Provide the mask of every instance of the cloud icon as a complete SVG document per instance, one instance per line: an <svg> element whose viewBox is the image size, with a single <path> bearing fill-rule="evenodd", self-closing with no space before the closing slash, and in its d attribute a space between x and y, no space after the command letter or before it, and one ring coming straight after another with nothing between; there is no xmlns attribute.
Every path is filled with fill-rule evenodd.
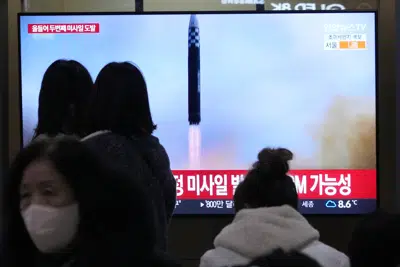
<svg viewBox="0 0 400 267"><path fill-rule="evenodd" d="M326 208L336 208L336 206L337 206L335 202L331 200L327 201L325 204Z"/></svg>

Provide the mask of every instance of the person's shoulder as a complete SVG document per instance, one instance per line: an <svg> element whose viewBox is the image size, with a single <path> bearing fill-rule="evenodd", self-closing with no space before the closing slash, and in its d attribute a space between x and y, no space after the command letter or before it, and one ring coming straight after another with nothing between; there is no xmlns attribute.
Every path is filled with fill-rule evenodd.
<svg viewBox="0 0 400 267"><path fill-rule="evenodd" d="M39 135L32 140L32 142L45 140L49 138L50 138L50 136L46 134L41 134Z"/></svg>
<svg viewBox="0 0 400 267"><path fill-rule="evenodd" d="M135 150L133 142L126 137L109 131L98 131L87 136L81 139L81 142L85 143L89 147L98 151L103 151L105 150L109 153L119 153L122 151L124 151L123 155L129 151Z"/></svg>
<svg viewBox="0 0 400 267"><path fill-rule="evenodd" d="M349 267L350 263L349 259L346 254L338 250L319 241L317 241L304 248L301 252L310 257L314 259L323 267Z"/></svg>
<svg viewBox="0 0 400 267"><path fill-rule="evenodd" d="M108 139L114 136L115 135L111 132L106 130L102 131L100 131L94 132L86 136L81 139L82 142L88 143L99 140L104 139Z"/></svg>
<svg viewBox="0 0 400 267"><path fill-rule="evenodd" d="M63 138L67 137L73 138L77 137L73 135L68 135L63 133L59 133L55 135L48 135L50 134L42 133L44 134L40 134L34 138L31 142L43 141L44 140L55 138Z"/></svg>

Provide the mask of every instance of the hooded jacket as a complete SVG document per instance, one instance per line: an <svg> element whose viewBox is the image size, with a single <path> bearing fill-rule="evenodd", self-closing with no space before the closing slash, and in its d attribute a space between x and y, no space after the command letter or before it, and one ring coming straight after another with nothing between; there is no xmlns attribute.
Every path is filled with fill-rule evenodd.
<svg viewBox="0 0 400 267"><path fill-rule="evenodd" d="M277 249L281 249L286 252L294 251L298 251L314 259L323 267L350 267L349 260L346 255L329 246L319 241L319 232L311 226L303 216L298 211L287 205L268 208L245 209L237 213L232 223L225 227L217 236L214 241L215 248L206 252L202 257L200 263L200 267L216 267L248 264L256 258L270 254Z"/></svg>
<svg viewBox="0 0 400 267"><path fill-rule="evenodd" d="M85 143L98 154L103 156L106 161L118 168L129 174L132 179L135 179L145 186L152 200L152 205L156 223L157 249L161 251L166 251L167 243L167 234L168 226L175 208L176 200L176 181L171 171L169 158L164 148L156 137L152 136L140 137L141 138L123 136L107 131L100 131L91 134L81 140Z"/></svg>

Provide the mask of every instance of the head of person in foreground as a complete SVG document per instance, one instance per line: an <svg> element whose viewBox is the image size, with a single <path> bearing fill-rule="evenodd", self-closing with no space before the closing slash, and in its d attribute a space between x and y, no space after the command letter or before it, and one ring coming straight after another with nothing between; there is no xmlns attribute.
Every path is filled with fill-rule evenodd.
<svg viewBox="0 0 400 267"><path fill-rule="evenodd" d="M4 266L62 266L71 261L73 266L93 267L103 265L126 266L127 263L145 261L151 258L155 241L154 230L154 221L145 191L138 185L121 173L108 167L80 141L67 137L58 137L35 141L20 151L12 163L5 190L5 214L7 231L4 246L6 253Z"/></svg>
<svg viewBox="0 0 400 267"><path fill-rule="evenodd" d="M243 181L238 186L235 192L234 197L235 211L237 212L245 208L273 207L278 206L288 205L297 210L298 204L298 196L295 184L292 178L288 175L289 167L289 161L293 159L293 154L290 150L283 148L279 148L275 149L271 148L265 148L259 152L258 159L246 175Z"/></svg>

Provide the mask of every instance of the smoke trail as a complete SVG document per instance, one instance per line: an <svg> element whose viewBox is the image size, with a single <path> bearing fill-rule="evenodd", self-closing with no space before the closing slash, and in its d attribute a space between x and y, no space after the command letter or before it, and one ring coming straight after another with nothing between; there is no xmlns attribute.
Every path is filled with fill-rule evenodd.
<svg viewBox="0 0 400 267"><path fill-rule="evenodd" d="M319 124L319 128L317 134L313 137L318 144L318 151L316 156L319 161L318 168L339 168L362 169L372 169L376 168L376 140L375 109L374 100L363 98L335 97L325 114L323 122Z"/></svg>
<svg viewBox="0 0 400 267"><path fill-rule="evenodd" d="M350 135L347 141L347 145L349 154L349 162L350 168L359 169L376 169L376 131L375 116L361 115L356 118L351 126L352 128L357 130L357 134L353 135L354 136Z"/></svg>
<svg viewBox="0 0 400 267"><path fill-rule="evenodd" d="M190 125L189 128L189 134L188 138L189 146L189 169L196 170L200 170L201 168L201 133L200 126L198 125Z"/></svg>

